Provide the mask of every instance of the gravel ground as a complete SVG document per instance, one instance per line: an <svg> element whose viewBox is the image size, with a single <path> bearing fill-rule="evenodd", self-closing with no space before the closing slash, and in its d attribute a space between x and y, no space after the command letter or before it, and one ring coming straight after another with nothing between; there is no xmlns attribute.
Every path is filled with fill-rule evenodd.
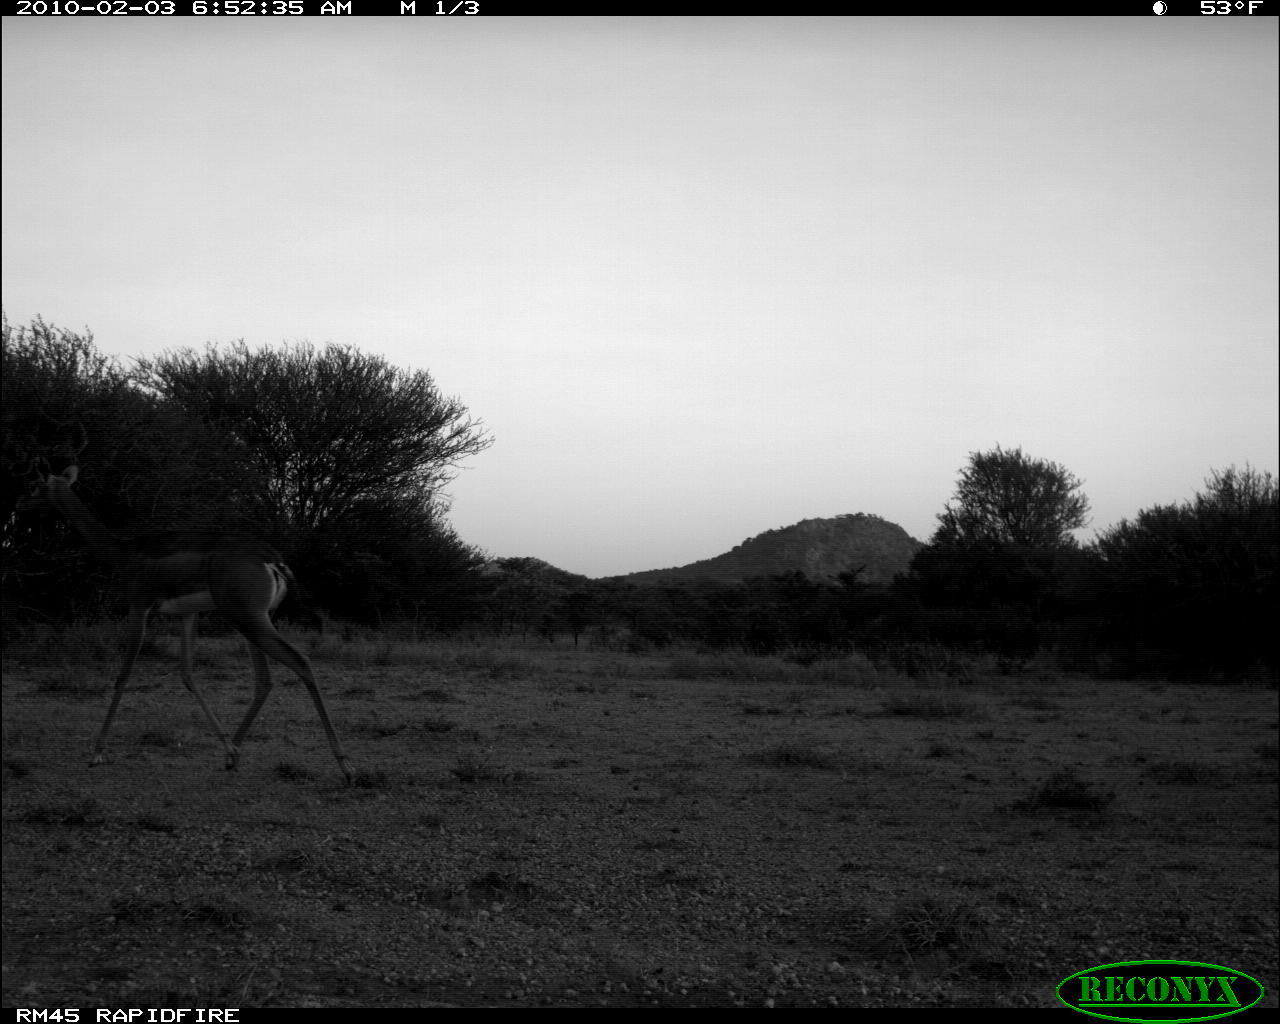
<svg viewBox="0 0 1280 1024"><path fill-rule="evenodd" d="M4 1003L10 1006L419 1006L442 1005L1052 1006L1057 981L1088 966L1129 959L1178 958L1228 965L1256 977L1274 994L1277 967L1275 692L1045 679L930 680L773 678L666 678L663 660L573 661L565 655L441 667L327 668L331 706L359 772L356 786L343 787L301 688L279 687L235 774L221 771L219 749L162 659L145 666L120 718L112 763L89 771L81 757L103 708L101 687L79 691L22 664L5 664ZM1088 799L1076 806L1036 803L1046 778L1067 767ZM231 671L209 687L224 706L248 696Z"/></svg>

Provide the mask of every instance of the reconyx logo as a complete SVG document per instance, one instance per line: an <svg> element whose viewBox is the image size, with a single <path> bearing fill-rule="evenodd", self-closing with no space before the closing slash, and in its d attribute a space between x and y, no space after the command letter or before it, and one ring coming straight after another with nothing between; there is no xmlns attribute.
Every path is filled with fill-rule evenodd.
<svg viewBox="0 0 1280 1024"><path fill-rule="evenodd" d="M1066 978L1057 987L1058 998L1069 1007L1089 1015L1109 1020L1127 1022L1188 1022L1214 1020L1245 1010L1263 998L1263 987L1254 979L1230 968L1194 962L1169 960L1149 960L1107 964L1081 971Z"/></svg>

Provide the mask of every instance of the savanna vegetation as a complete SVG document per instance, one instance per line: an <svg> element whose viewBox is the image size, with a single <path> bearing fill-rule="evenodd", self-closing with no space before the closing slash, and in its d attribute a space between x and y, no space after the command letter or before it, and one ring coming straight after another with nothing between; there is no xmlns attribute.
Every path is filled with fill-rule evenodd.
<svg viewBox="0 0 1280 1024"><path fill-rule="evenodd" d="M474 620L501 635L578 643L582 636L637 651L683 644L714 650L815 659L855 651L902 667L957 656L990 656L1011 673L1036 660L1104 678L1142 676L1212 682L1274 680L1277 669L1277 613L1277 491L1275 478L1248 467L1212 472L1202 491L1184 503L1146 509L1082 546L1073 533L1086 523L1088 506L1079 481L1061 466L1000 448L972 456L933 536L892 583L869 583L857 567L821 579L796 571L731 582L706 578L636 584L623 579L588 580L527 557L496 560L485 567Z"/></svg>
<svg viewBox="0 0 1280 1024"><path fill-rule="evenodd" d="M411 624L423 635L462 630L576 643L586 634L637 648L683 642L761 654L891 653L909 647L995 655L1012 665L1050 654L1075 671L1216 679L1275 675L1280 539L1276 478L1246 466L1211 471L1203 490L1183 501L1146 508L1081 545L1075 538L1090 510L1082 485L1066 468L1013 449L972 453L933 536L895 580L870 582L858 566L818 579L796 571L738 580L679 580L649 584L580 578L532 558L491 559L465 544L449 527L445 487L455 466L492 443L459 399L443 396L425 371L410 374L344 347L251 351L242 345L142 359L128 370L97 352L91 338L37 322L24 328L3 324L5 506L13 509L36 468L81 462L77 492L102 521L126 534L158 527L238 530L262 536L284 551L313 604L335 619L358 625ZM119 610L116 590L59 523L9 515L1 545L6 627L95 619Z"/></svg>
<svg viewBox="0 0 1280 1024"><path fill-rule="evenodd" d="M32 473L79 462L78 496L108 528L127 535L158 529L212 530L253 534L283 550L314 603L334 617L371 624L400 619L447 629L475 616L476 567L484 560L449 528L444 486L458 462L485 449L491 440L458 399L442 395L428 373L400 371L379 358L335 345L319 351L307 345L255 351L242 344L139 360L128 370L97 352L91 337L44 325L15 327L5 321L3 334L4 506L11 511L30 486ZM25 622L66 622L100 617L116 608L117 590L57 520L6 515L2 552L7 629Z"/></svg>

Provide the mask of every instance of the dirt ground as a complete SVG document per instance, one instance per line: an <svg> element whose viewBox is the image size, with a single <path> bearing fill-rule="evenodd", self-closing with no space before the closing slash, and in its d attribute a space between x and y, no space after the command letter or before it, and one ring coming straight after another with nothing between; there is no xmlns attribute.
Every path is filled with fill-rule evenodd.
<svg viewBox="0 0 1280 1024"><path fill-rule="evenodd" d="M142 657L113 730L110 763L89 770L88 753L105 709L115 660L102 643L10 646L3 663L3 1000L5 1007L512 1006L1054 1006L1057 982L1087 966L1139 959L1181 959L1228 966L1259 980L1277 1005L1277 691L1273 688L1099 680L977 663L961 673L910 679L855 656L803 665L776 658L454 642L430 644L312 641L316 672L358 778L345 787L303 687L279 681L233 773L177 673L176 642L170 637ZM249 661L237 639L202 639L196 673L220 718L234 727L250 697Z"/></svg>

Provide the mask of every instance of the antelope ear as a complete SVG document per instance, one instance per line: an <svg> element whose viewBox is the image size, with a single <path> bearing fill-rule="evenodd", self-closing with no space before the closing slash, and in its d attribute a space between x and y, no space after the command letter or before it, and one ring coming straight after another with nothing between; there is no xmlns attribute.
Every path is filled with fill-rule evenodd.
<svg viewBox="0 0 1280 1024"><path fill-rule="evenodd" d="M69 466L63 471L62 476L69 485L74 484L78 476L78 465L73 464Z"/></svg>

